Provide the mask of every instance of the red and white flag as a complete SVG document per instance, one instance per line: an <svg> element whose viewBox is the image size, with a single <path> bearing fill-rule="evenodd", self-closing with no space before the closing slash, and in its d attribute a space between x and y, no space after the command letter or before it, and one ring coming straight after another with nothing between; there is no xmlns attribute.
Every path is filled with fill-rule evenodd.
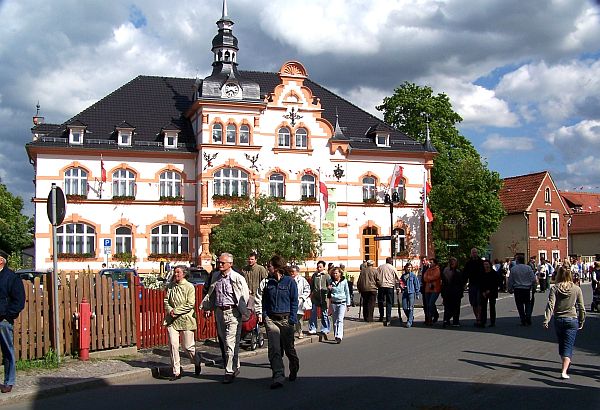
<svg viewBox="0 0 600 410"><path fill-rule="evenodd" d="M325 212L327 211L328 207L328 191L326 186L324 182L320 182L319 185L319 190L322 195L323 195L323 199Z"/></svg>
<svg viewBox="0 0 600 410"><path fill-rule="evenodd" d="M390 187L392 190L398 187L403 178L403 168L399 164L395 164L391 180L391 184Z"/></svg>
<svg viewBox="0 0 600 410"><path fill-rule="evenodd" d="M106 182L107 180L106 173L106 169L105 171L103 160L101 155L101 180L102 182Z"/></svg>
<svg viewBox="0 0 600 410"><path fill-rule="evenodd" d="M431 185L429 181L427 179L427 174L426 172L424 177L423 200L423 206L425 222L427 223L432 222L434 218L432 213L428 205L428 197L431 190Z"/></svg>

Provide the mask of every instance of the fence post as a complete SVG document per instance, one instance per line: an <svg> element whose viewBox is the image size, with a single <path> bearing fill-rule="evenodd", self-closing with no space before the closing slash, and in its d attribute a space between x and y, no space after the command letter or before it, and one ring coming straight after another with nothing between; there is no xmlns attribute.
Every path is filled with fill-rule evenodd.
<svg viewBox="0 0 600 410"><path fill-rule="evenodd" d="M140 317L141 311L141 300L139 296L141 293L143 298L143 289L141 285L139 276L134 276L132 272L128 272L128 279L129 287L131 290L130 296L131 296L133 311L133 321L132 326L134 341L135 339L138 351L142 346L141 339L141 333L142 335L141 326L142 326Z"/></svg>

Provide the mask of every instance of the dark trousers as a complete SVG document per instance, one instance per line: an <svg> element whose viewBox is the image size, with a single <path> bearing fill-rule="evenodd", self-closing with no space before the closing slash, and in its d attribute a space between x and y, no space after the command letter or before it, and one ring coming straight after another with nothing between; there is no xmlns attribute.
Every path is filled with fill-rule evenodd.
<svg viewBox="0 0 600 410"><path fill-rule="evenodd" d="M547 288L547 282L545 277L539 279L540 289L541 292L545 292Z"/></svg>
<svg viewBox="0 0 600 410"><path fill-rule="evenodd" d="M480 300L481 302L481 314L480 323L485 326L487 319L488 302L489 304L489 312L490 312L489 316L491 325L495 325L496 319L496 298L486 298L483 294Z"/></svg>
<svg viewBox="0 0 600 410"><path fill-rule="evenodd" d="M531 324L531 317L533 305L532 301L531 290L529 289L514 289L514 294L516 306L520 317L521 323L524 325Z"/></svg>
<svg viewBox="0 0 600 410"><path fill-rule="evenodd" d="M371 292L361 292L362 301L363 317L366 322L373 322L373 315L377 297L377 292L373 291Z"/></svg>
<svg viewBox="0 0 600 410"><path fill-rule="evenodd" d="M289 363L289 370L290 374L296 374L299 369L299 359L294 346L294 325L289 322L288 318L275 318L267 317L265 324L267 332L268 342L268 356L272 371L273 381L282 382L285 377L284 373L283 354L288 357Z"/></svg>
<svg viewBox="0 0 600 410"><path fill-rule="evenodd" d="M455 324L459 324L461 298L456 296L448 296L443 299L444 309L444 317L443 322L447 324L450 323L451 318L454 325Z"/></svg>
<svg viewBox="0 0 600 410"><path fill-rule="evenodd" d="M394 288L389 288L379 287L377 296L380 320L382 322L384 315L384 303L385 305L385 321L389 323L391 319L391 315L394 299Z"/></svg>

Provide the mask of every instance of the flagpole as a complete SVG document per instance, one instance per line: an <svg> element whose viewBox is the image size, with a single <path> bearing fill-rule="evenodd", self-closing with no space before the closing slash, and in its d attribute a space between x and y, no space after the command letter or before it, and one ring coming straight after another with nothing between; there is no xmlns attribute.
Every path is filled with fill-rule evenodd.
<svg viewBox="0 0 600 410"><path fill-rule="evenodd" d="M321 253L322 251L322 245L323 241L322 239L323 235L322 228L322 219L323 221L322 214L322 210L320 196L320 192L321 174L320 167L317 168L318 172L319 178L318 184L319 182L319 190L318 188L319 196L319 201L318 199L319 207L319 218L320 232L319 239L320 237L320 241ZM315 183L315 190L317 190L317 186Z"/></svg>
<svg viewBox="0 0 600 410"><path fill-rule="evenodd" d="M427 215L427 208L426 210L427 204L427 170L426 168L424 173L423 194L423 210L424 232L424 236L425 244L424 248L425 252L425 257L428 257L428 238Z"/></svg>

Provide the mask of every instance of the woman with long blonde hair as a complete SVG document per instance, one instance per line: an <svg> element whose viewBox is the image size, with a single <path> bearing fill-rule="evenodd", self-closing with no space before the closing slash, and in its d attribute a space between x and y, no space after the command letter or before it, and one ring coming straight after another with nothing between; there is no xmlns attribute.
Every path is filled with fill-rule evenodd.
<svg viewBox="0 0 600 410"><path fill-rule="evenodd" d="M559 346L559 354L562 360L561 379L569 379L567 372L570 365L575 341L578 330L582 329L585 319L585 311L583 297L580 287L573 283L572 273L568 267L563 265L558 268L555 285L551 288L545 313L544 327L548 328L550 319L554 314L554 324Z"/></svg>

